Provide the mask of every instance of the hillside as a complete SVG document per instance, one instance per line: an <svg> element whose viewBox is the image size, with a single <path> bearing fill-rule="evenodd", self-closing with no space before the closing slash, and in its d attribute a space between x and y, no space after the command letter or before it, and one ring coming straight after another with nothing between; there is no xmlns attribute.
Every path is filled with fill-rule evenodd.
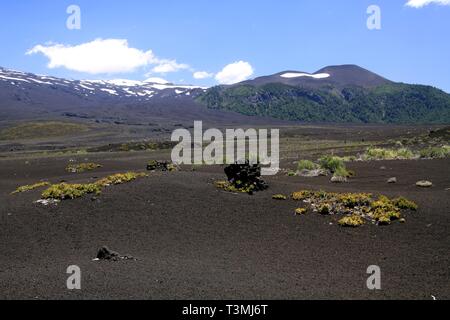
<svg viewBox="0 0 450 320"><path fill-rule="evenodd" d="M348 122L371 123L450 123L450 95L438 89L429 86L395 83L362 68L350 65L328 67L324 68L313 74L294 71L286 71L270 76L258 78L230 86L219 86L210 88L196 99L211 109L215 109L235 111L247 115L267 116L287 120L295 120L307 122Z"/></svg>

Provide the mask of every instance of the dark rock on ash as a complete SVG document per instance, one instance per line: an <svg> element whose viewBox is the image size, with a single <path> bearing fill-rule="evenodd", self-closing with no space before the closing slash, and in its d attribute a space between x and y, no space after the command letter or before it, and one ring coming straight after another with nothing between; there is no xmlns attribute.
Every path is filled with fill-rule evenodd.
<svg viewBox="0 0 450 320"><path fill-rule="evenodd" d="M117 261L122 260L135 260L135 258L131 256L127 255L123 256L118 253L118 252L110 250L108 247L104 246L98 251L96 259L97 260Z"/></svg>
<svg viewBox="0 0 450 320"><path fill-rule="evenodd" d="M254 191L260 191L265 190L269 187L266 182L262 180L261 175L261 164L250 164L248 160L244 163L237 163L226 166L224 170L228 180L230 184L231 184L238 189L246 189L250 194Z"/></svg>

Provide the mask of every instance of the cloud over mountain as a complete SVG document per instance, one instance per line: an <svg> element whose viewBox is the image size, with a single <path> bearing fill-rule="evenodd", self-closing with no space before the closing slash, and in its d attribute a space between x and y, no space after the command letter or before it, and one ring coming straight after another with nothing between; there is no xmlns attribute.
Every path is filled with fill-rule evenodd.
<svg viewBox="0 0 450 320"><path fill-rule="evenodd" d="M145 51L135 48L130 47L126 39L97 39L90 42L72 46L72 45L55 44L37 45L28 51L26 55L38 54L42 54L49 59L48 67L52 69L61 67L74 71L92 74L108 74L132 72L141 67L153 66L152 72L159 73L165 73L174 72L189 68L188 64L183 64L179 63L175 60L161 59L155 56L152 50Z"/></svg>
<svg viewBox="0 0 450 320"><path fill-rule="evenodd" d="M216 75L215 79L221 84L232 84L240 82L246 80L253 75L254 71L252 66L247 62L243 61L239 61L227 65Z"/></svg>

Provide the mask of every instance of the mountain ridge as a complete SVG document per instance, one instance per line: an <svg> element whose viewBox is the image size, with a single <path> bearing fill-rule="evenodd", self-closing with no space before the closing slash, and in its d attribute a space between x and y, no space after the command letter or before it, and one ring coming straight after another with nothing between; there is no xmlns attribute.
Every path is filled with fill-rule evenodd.
<svg viewBox="0 0 450 320"><path fill-rule="evenodd" d="M450 123L450 95L439 89L429 86L400 83L389 80L375 73L355 65L327 66L311 74L297 71L286 71L245 81L229 86L218 86L210 88L198 97L198 101L211 109L235 111L250 116L267 116L279 119L309 122L347 122L370 123Z"/></svg>
<svg viewBox="0 0 450 320"><path fill-rule="evenodd" d="M234 120L243 118L239 116L269 118L285 121L317 122L396 123L450 123L450 95L441 90L430 86L406 84L392 81L359 66L347 64L348 65L327 66L313 73L290 70L279 72L272 75L258 77L231 85L222 85L209 88L196 86L179 85L158 81L139 81L122 79L108 80L71 80L16 71L0 67L0 120L10 120L31 119L47 117L71 117L99 119L110 119L114 122L147 120L159 117L182 119L201 118L202 113L216 119L226 118Z"/></svg>

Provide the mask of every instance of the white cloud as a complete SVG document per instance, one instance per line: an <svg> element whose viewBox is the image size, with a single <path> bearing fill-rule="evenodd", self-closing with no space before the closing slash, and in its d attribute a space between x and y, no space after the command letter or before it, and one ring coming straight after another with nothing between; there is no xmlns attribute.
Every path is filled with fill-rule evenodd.
<svg viewBox="0 0 450 320"><path fill-rule="evenodd" d="M226 66L216 75L215 79L221 84L232 84L240 82L248 79L252 75L254 71L252 67L248 62L243 61L239 61L230 64Z"/></svg>
<svg viewBox="0 0 450 320"><path fill-rule="evenodd" d="M159 73L163 73L176 72L185 69L190 69L189 65L185 64L180 64L178 63L174 60L160 60L159 62L158 60L158 65L153 68L151 72Z"/></svg>
<svg viewBox="0 0 450 320"><path fill-rule="evenodd" d="M129 47L127 40L123 39L96 39L94 41L74 46L68 46L60 44L48 45L38 45L27 52L28 55L41 53L49 59L48 68L54 68L63 67L70 70L92 74L131 72L138 68L151 64L158 63L158 59L156 58L151 50L145 52L138 49Z"/></svg>
<svg viewBox="0 0 450 320"><path fill-rule="evenodd" d="M196 79L203 79L210 78L214 76L214 74L206 72L207 71L198 71L193 73L193 77Z"/></svg>
<svg viewBox="0 0 450 320"><path fill-rule="evenodd" d="M151 72L160 73L168 73L190 68L189 65L179 63L175 60L161 59L155 56L151 50L145 51L129 47L127 39L97 39L93 41L74 46L58 44L38 45L29 50L26 54L29 55L41 53L49 59L48 68L54 68L63 67L70 70L92 74L108 74L132 72L141 67L150 66L154 66Z"/></svg>
<svg viewBox="0 0 450 320"><path fill-rule="evenodd" d="M445 5L450 5L450 0L407 0L409 1L405 4L408 6L416 8L420 8L428 5L434 3L434 4Z"/></svg>

